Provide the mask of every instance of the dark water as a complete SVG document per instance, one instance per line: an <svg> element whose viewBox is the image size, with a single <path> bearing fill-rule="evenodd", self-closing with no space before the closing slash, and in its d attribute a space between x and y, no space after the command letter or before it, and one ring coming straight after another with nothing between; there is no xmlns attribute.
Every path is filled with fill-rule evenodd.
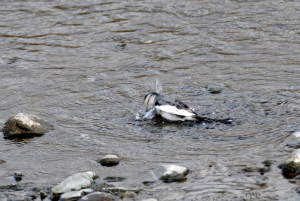
<svg viewBox="0 0 300 201"><path fill-rule="evenodd" d="M300 2L290 0L257 0L149 1L71 1L1 0L0 8L0 128L10 116L20 112L26 112L41 117L55 126L55 130L43 136L19 141L0 139L0 157L7 162L0 165L0 184L5 185L15 182L12 175L18 170L24 174L23 183L46 187L55 185L68 176L83 171L93 171L103 178L110 176L127 177L125 181L114 184L124 187L139 187L160 200L299 200L299 194L295 193L297 186L283 177L277 167L294 150L286 147L286 138L299 129L300 105L299 65L300 61ZM136 114L143 110L142 101L145 94L155 89L157 79L161 82L164 94L173 95L195 108L198 113L217 118L233 117L236 121L234 125L206 125L190 123L175 124L157 123L153 120L147 121L136 121ZM141 183L152 179L150 171L158 165L170 163L185 166L191 170L185 183L157 183L147 186ZM117 154L122 158L121 164L113 168L102 167L95 161L110 153ZM262 167L265 159L276 160L269 172L262 175L258 172L246 173L241 170L246 167ZM219 94L211 94L204 89L211 82L223 83L228 87Z"/></svg>

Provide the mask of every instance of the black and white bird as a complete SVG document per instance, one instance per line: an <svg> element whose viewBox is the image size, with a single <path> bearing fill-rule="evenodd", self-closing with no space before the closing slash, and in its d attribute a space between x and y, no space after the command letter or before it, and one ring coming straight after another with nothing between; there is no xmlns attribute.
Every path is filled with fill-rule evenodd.
<svg viewBox="0 0 300 201"><path fill-rule="evenodd" d="M174 103L173 101L165 100L163 96L155 92L151 92L146 95L144 99L144 104L146 107L146 111L152 110L153 108L155 113L166 119L170 121L186 121L207 122L219 122L227 124L231 124L233 121L230 119L212 119L200 116L190 108L186 104L179 100L175 99Z"/></svg>

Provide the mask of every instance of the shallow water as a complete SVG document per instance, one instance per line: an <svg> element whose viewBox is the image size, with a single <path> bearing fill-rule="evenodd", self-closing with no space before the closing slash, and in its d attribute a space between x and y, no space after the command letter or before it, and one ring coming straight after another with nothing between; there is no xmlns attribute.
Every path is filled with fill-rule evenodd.
<svg viewBox="0 0 300 201"><path fill-rule="evenodd" d="M127 177L125 181L113 184L125 187L139 187L160 200L239 200L243 199L262 200L298 200L300 195L294 192L297 186L282 176L277 165L286 158L293 149L286 147L286 141L291 134L299 129L300 103L299 69L300 37L300 2L284 0L235 0L173 1L167 2L155 1L50 1L17 0L0 2L0 103L1 107L0 128L10 116L20 112L27 112L38 116L56 126L54 130L42 136L21 141L0 139L0 156L6 163L0 164L0 184L5 185L15 182L12 175L19 170L25 175L21 183L46 187L55 185L71 174L92 170L102 178L109 176ZM157 80L161 82L162 93L178 98L192 107L200 114L215 118L232 117L236 122L232 125L181 123L166 123L153 120L136 121L136 115L143 109L142 100L147 93L156 90ZM156 183L145 187L142 182L153 180L150 171L158 165L170 163L188 167L191 171L184 183ZM111 168L103 167L95 161L110 153L118 154L122 159L121 165ZM266 159L276 160L269 173L246 173L241 170L246 167L261 167ZM219 94L211 94L204 89L211 82L223 83L228 87Z"/></svg>

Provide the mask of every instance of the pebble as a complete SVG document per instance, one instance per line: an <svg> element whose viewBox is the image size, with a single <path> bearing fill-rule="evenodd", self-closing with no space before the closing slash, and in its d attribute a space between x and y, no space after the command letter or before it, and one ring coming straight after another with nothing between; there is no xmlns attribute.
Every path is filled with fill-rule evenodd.
<svg viewBox="0 0 300 201"><path fill-rule="evenodd" d="M100 164L103 166L115 166L119 164L120 160L120 158L118 156L110 154L111 155L107 155L103 157L100 161Z"/></svg>
<svg viewBox="0 0 300 201"><path fill-rule="evenodd" d="M78 200L81 201L117 201L121 200L119 198L108 193L100 192L96 192L89 194L85 196Z"/></svg>
<svg viewBox="0 0 300 201"><path fill-rule="evenodd" d="M167 181L176 181L180 180L185 179L185 176L189 173L189 169L185 168L187 167L182 167L177 165L169 164L165 165L161 165L157 167L153 170L153 174L155 178L160 180Z"/></svg>
<svg viewBox="0 0 300 201"><path fill-rule="evenodd" d="M6 122L4 127L1 132L3 132L5 137L11 137L23 135L23 136L28 135L40 135L44 134L53 128L46 122L38 117L37 117L33 115L22 113L18 113L18 114L14 116L9 118Z"/></svg>
<svg viewBox="0 0 300 201"><path fill-rule="evenodd" d="M93 180L96 175L93 172L89 171L90 172L78 173L73 175L69 177L59 184L51 189L54 195L55 194L61 194L75 190L79 190L83 188L88 188L90 187Z"/></svg>

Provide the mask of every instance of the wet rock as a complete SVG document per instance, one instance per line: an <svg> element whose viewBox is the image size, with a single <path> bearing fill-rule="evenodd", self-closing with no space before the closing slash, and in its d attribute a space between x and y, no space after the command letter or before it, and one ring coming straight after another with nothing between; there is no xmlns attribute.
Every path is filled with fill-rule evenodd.
<svg viewBox="0 0 300 201"><path fill-rule="evenodd" d="M171 164L166 164L168 165L161 165L157 167L153 170L153 174L157 179L170 182L171 181L177 181L185 179L185 176L188 174L189 170L187 168Z"/></svg>
<svg viewBox="0 0 300 201"><path fill-rule="evenodd" d="M81 192L82 195L86 195L94 192L94 190L90 188L85 188L87 189L82 189Z"/></svg>
<svg viewBox="0 0 300 201"><path fill-rule="evenodd" d="M92 182L96 175L93 172L89 171L90 172L78 173L73 175L69 177L59 184L51 189L54 195L55 194L61 194L75 190L79 190L83 188L88 188L90 187Z"/></svg>
<svg viewBox="0 0 300 201"><path fill-rule="evenodd" d="M103 183L99 183L94 181L95 182L92 182L91 186L89 187L95 191L99 191L102 192L106 189L108 188L115 187L114 185L108 184L104 182Z"/></svg>
<svg viewBox="0 0 300 201"><path fill-rule="evenodd" d="M122 197L123 196L125 192L131 192L138 193L142 190L141 189L135 188L131 188L115 187L110 187L112 188L103 189L103 192L109 193L119 197Z"/></svg>
<svg viewBox="0 0 300 201"><path fill-rule="evenodd" d="M218 83L214 82L207 85L207 91L209 91L211 93L218 93L222 92L222 90L226 88L224 84L222 83Z"/></svg>
<svg viewBox="0 0 300 201"><path fill-rule="evenodd" d="M14 175L15 180L17 181L21 181L23 176L24 175L20 172L15 172Z"/></svg>
<svg viewBox="0 0 300 201"><path fill-rule="evenodd" d="M135 192L131 191L126 191L123 195L122 197L125 198L133 198L137 197L137 194Z"/></svg>
<svg viewBox="0 0 300 201"><path fill-rule="evenodd" d="M112 195L108 193L99 192L96 192L89 194L85 196L78 200L81 201L117 201L121 200L119 198Z"/></svg>
<svg viewBox="0 0 300 201"><path fill-rule="evenodd" d="M26 194L28 193L26 193L22 191L23 192L4 192L4 196L2 198L3 200L7 199L9 201L13 200L20 201L31 201L37 198L35 196L29 197L31 196Z"/></svg>
<svg viewBox="0 0 300 201"><path fill-rule="evenodd" d="M263 167L247 167L242 169L242 171L247 172L258 172L263 175L265 173L270 171L269 167L265 167L267 166Z"/></svg>
<svg viewBox="0 0 300 201"><path fill-rule="evenodd" d="M103 179L104 180L108 182L118 182L126 180L126 178L124 177L118 177L110 176Z"/></svg>
<svg viewBox="0 0 300 201"><path fill-rule="evenodd" d="M262 162L265 166L269 167L273 165L275 161L273 160L266 160Z"/></svg>
<svg viewBox="0 0 300 201"><path fill-rule="evenodd" d="M144 184L142 185L149 186L154 185L156 182L157 181L146 181L142 182Z"/></svg>
<svg viewBox="0 0 300 201"><path fill-rule="evenodd" d="M279 165L279 168L281 168L283 174L288 174L299 175L300 173L300 149L296 149L298 150L293 151L290 156L286 161Z"/></svg>
<svg viewBox="0 0 300 201"><path fill-rule="evenodd" d="M62 194L59 200L60 201L68 201L77 200L81 198L82 196L82 192L80 191L72 191L70 192L69 192Z"/></svg>
<svg viewBox="0 0 300 201"><path fill-rule="evenodd" d="M119 156L113 155L108 155L104 156L100 161L100 164L103 166L109 166L109 167L118 165L120 161L121 160L117 157Z"/></svg>
<svg viewBox="0 0 300 201"><path fill-rule="evenodd" d="M2 130L5 136L5 137L24 136L28 137L26 136L42 135L49 131L49 130L53 128L46 122L38 117L31 115L23 113L18 113L18 114L14 116L9 118L6 122L4 127Z"/></svg>

